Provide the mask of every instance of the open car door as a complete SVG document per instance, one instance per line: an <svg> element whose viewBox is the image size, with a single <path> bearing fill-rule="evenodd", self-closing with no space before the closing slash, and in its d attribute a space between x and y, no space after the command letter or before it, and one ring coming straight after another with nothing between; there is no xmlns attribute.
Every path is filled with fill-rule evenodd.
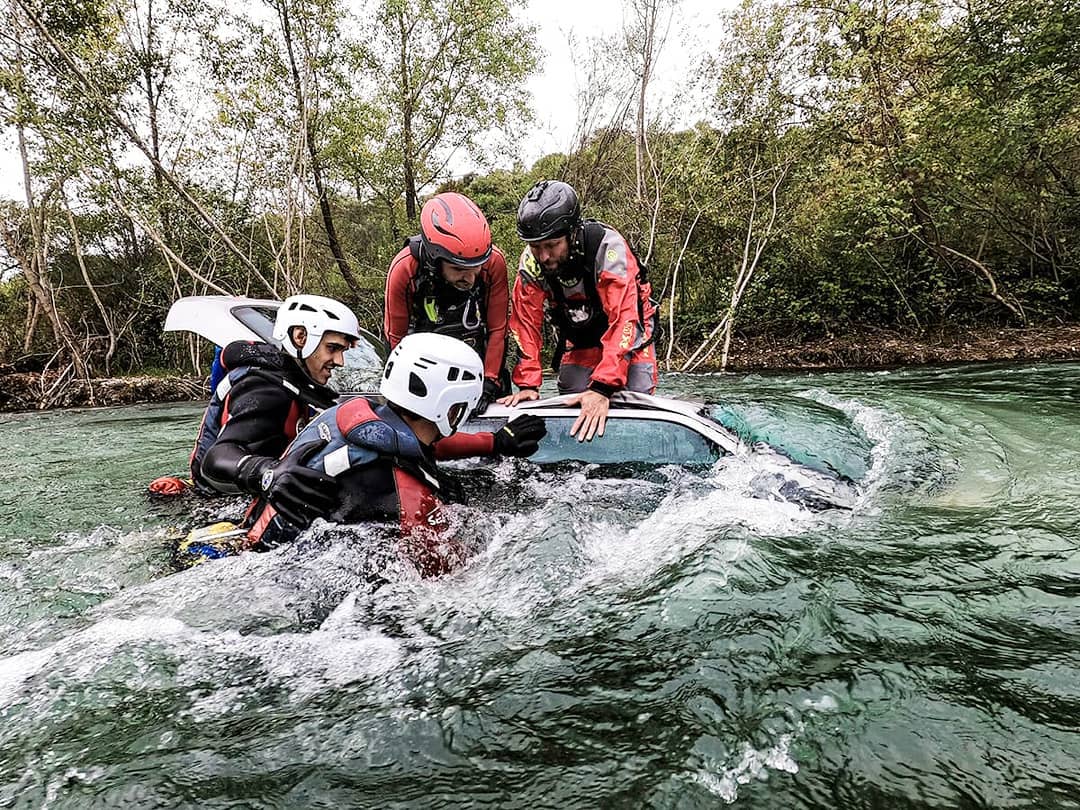
<svg viewBox="0 0 1080 810"><path fill-rule="evenodd" d="M165 321L164 331L187 331L203 337L218 346L223 347L236 340L276 343L272 338L276 313L282 302L275 300L219 295L183 297L172 304ZM346 352L346 368L338 370L342 378L336 386L341 390L359 390L368 386L371 375L376 379L385 360L385 350L382 339L362 327L358 345Z"/></svg>

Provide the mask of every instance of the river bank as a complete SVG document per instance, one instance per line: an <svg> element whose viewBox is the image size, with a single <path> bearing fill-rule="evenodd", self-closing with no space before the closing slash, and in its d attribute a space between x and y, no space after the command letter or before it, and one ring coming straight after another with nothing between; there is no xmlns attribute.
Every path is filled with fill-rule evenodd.
<svg viewBox="0 0 1080 810"><path fill-rule="evenodd" d="M857 332L805 341L794 338L773 338L767 335L750 338L733 338L727 370L741 372L767 370L842 370L892 368L901 366L942 365L976 362L1026 362L1080 359L1080 324L1044 327L936 330L913 334L887 329L862 329Z"/></svg>
<svg viewBox="0 0 1080 810"><path fill-rule="evenodd" d="M728 365L728 372L865 369L920 365L944 365L975 362L1027 362L1080 359L1080 325L1032 328L1005 328L927 332L917 335L890 330L864 329L858 332L810 340L761 336L733 338ZM179 374L168 376L136 376L95 379L89 386L83 381L70 381L58 386L55 373L9 373L0 375L0 412L36 410L42 407L55 408L105 406L188 400L205 400L209 394L205 378ZM717 370L719 366L719 356L704 365L699 371Z"/></svg>
<svg viewBox="0 0 1080 810"><path fill-rule="evenodd" d="M0 412L13 412L55 408L98 407L160 402L207 399L209 393L205 379L185 375L151 376L138 375L122 377L92 379L89 385L83 380L68 380L60 383L55 372L39 373L11 373L0 375Z"/></svg>

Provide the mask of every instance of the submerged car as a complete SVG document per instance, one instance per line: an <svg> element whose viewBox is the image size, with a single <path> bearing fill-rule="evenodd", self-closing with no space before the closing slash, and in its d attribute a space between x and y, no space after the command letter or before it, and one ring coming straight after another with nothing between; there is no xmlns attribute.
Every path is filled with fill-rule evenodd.
<svg viewBox="0 0 1080 810"><path fill-rule="evenodd" d="M754 488L756 495L797 502L809 509L853 508L858 493L852 481L832 472L797 463L781 450L760 442L748 443L712 416L707 403L621 391L612 397L603 438L581 443L569 433L581 410L567 403L569 395L522 403L514 408L493 404L480 416L472 416L459 428L466 432L496 431L522 412L543 417L548 432L530 461L541 465L574 461L600 465L626 464L712 466L726 457L754 456L766 462ZM222 296L185 297L174 303L165 322L165 331L189 331L222 347L233 340L258 340L272 343L273 319L280 301ZM337 370L331 382L346 397L374 391L387 351L379 337L365 331L358 346L346 353L347 367Z"/></svg>

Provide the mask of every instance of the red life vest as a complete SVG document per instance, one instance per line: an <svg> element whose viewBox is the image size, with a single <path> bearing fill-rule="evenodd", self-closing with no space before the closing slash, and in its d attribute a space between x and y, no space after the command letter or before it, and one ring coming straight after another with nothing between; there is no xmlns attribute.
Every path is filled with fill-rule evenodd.
<svg viewBox="0 0 1080 810"><path fill-rule="evenodd" d="M411 429L387 404L356 397L325 411L300 432L289 453L316 441L329 439L327 444L307 465L336 477L378 465L387 467L396 497L402 548L423 576L435 576L453 569L461 558L461 545L447 535L448 524L442 511L443 503L439 496L439 477L432 456L419 442ZM270 503L258 500L253 511L254 522L247 535L249 546L270 546L293 539L300 530L282 519ZM363 499L364 492L351 492L350 497Z"/></svg>

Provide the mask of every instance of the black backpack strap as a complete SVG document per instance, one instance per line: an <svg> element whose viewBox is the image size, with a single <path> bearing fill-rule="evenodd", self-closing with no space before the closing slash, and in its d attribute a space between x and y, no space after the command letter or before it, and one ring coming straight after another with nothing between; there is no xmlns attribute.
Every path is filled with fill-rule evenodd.
<svg viewBox="0 0 1080 810"><path fill-rule="evenodd" d="M595 270L595 258L609 226L597 220L585 220L582 225L582 250L588 266Z"/></svg>
<svg viewBox="0 0 1080 810"><path fill-rule="evenodd" d="M596 220L585 220L582 226L582 247L586 260L595 266L595 258L603 241L606 230L616 230L604 222ZM623 236L629 252L634 258L638 267L638 276L637 281L639 286L649 283L648 274L648 267L638 254L630 240ZM656 306L652 319L653 327L650 338L635 350L642 349L656 342L661 332L659 312L659 302L651 299ZM644 304L639 295L638 300L638 314L640 326L645 327ZM595 272L592 277L592 287L594 293L596 286Z"/></svg>
<svg viewBox="0 0 1080 810"><path fill-rule="evenodd" d="M410 254L422 267L424 263L422 238L418 235L414 235L405 239L402 246L409 248Z"/></svg>
<svg viewBox="0 0 1080 810"><path fill-rule="evenodd" d="M591 260L595 260L595 256L603 240L605 229L616 230L604 222L596 220L586 220L583 224L583 245L584 255ZM623 236L630 254L633 256L638 266L638 284L648 283L648 267L642 259L632 243L627 237Z"/></svg>
<svg viewBox="0 0 1080 810"><path fill-rule="evenodd" d="M408 248L411 256L417 262L417 270L412 282L412 303L410 317L410 327L414 327L424 319L424 297L432 295L435 281L436 270L428 261L424 251L421 235L415 235L404 239L403 246Z"/></svg>
<svg viewBox="0 0 1080 810"><path fill-rule="evenodd" d="M566 296L561 284L557 278L541 271L556 303L555 307L547 310L555 333L555 344L551 364L552 370L556 372L560 369L562 358L565 353L566 333L564 326L566 322Z"/></svg>

